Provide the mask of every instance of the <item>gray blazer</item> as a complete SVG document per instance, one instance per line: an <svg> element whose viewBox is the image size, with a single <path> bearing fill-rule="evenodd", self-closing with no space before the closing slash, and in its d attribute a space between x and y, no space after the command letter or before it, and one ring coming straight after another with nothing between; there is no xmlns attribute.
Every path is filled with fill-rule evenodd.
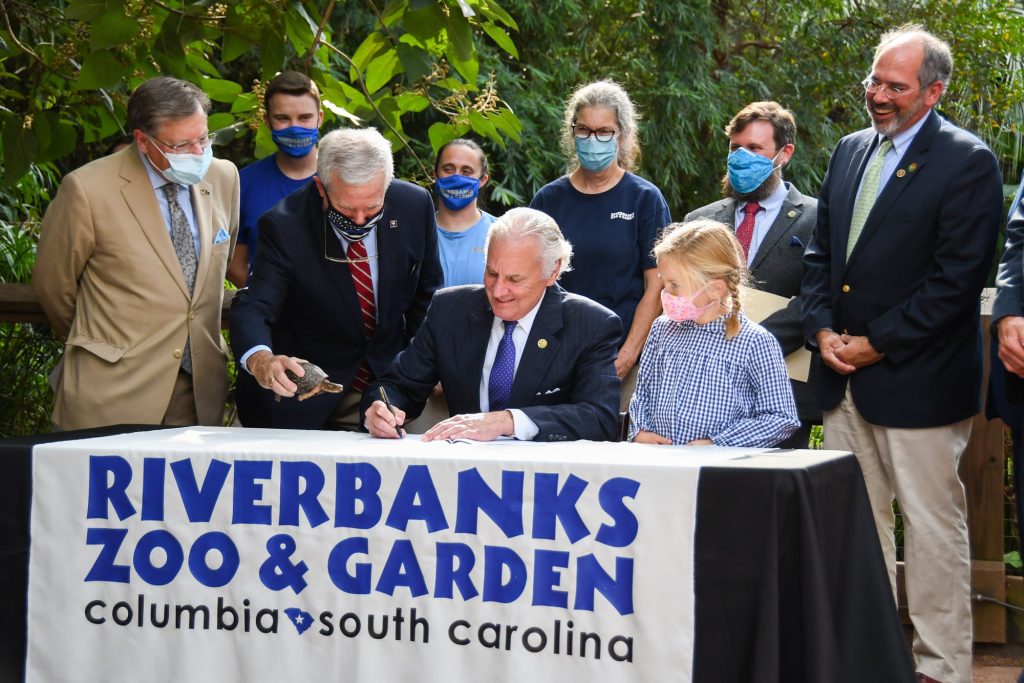
<svg viewBox="0 0 1024 683"><path fill-rule="evenodd" d="M761 324L778 339L785 355L805 346L800 314L801 306L800 289L803 272L802 257L816 224L817 198L802 195L792 184L787 182L788 193L776 219L760 244L750 267L751 284L764 291L786 297L792 297L788 306L765 319ZM813 371L807 383L793 381L792 385L801 422L821 423L821 411L818 405L817 373ZM737 200L728 197L697 209L685 215L684 222L703 218L719 221L734 229ZM816 364L812 362L812 371Z"/></svg>

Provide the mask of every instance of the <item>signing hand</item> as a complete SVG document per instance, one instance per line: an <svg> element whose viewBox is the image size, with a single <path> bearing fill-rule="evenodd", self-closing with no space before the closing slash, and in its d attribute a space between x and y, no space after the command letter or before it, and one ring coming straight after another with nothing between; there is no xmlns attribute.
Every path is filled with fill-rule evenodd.
<svg viewBox="0 0 1024 683"><path fill-rule="evenodd" d="M514 424L511 412L505 410L485 413L465 414L456 415L440 422L432 427L421 437L421 441L427 441L451 439L466 439L478 441L491 441L500 436L510 436L514 434Z"/></svg>
<svg viewBox="0 0 1024 683"><path fill-rule="evenodd" d="M377 438L398 439L399 435L396 428L404 424L406 416L404 411L396 407L393 414L382 401L376 400L365 410L365 425L370 434Z"/></svg>
<svg viewBox="0 0 1024 683"><path fill-rule="evenodd" d="M1024 317L1016 316L1008 316L1000 319L997 325L999 341L999 348L998 355L1007 369L1017 375L1024 378Z"/></svg>
<svg viewBox="0 0 1024 683"><path fill-rule="evenodd" d="M278 395L285 397L291 397L295 395L297 387L288 377L284 370L288 369L297 376L304 376L304 370L298 362L303 359L281 355L275 355L265 350L260 350L248 358L247 363L249 371L262 388L271 390Z"/></svg>

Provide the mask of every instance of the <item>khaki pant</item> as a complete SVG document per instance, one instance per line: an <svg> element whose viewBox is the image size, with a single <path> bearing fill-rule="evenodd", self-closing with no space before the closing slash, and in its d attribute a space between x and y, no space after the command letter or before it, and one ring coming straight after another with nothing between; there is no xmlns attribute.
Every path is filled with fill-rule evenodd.
<svg viewBox="0 0 1024 683"><path fill-rule="evenodd" d="M860 416L848 391L837 408L824 414L824 449L853 451L862 469L894 596L896 592L896 550L894 532L893 498L899 503L904 525L905 582L909 614L914 628L913 654L917 671L944 683L971 683L972 623L970 584L970 556L964 487L958 475L958 465L970 435L971 419L940 427L915 429L884 428L870 424Z"/></svg>

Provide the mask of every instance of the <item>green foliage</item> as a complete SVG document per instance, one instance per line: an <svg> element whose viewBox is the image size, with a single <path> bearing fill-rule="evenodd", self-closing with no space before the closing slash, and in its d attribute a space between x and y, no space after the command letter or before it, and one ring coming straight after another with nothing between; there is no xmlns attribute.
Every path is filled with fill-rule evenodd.
<svg viewBox="0 0 1024 683"><path fill-rule="evenodd" d="M1024 569L1024 562L1021 561L1020 551L1012 551L1004 554L1004 563L1010 567L1016 570Z"/></svg>
<svg viewBox="0 0 1024 683"><path fill-rule="evenodd" d="M51 396L46 376L59 358L61 345L48 326L19 323L0 323L0 437L49 432ZM17 206L6 202L0 204L0 283L29 283L34 262L37 237L35 231L38 216L49 200L56 178L53 166L32 166L16 187L22 200Z"/></svg>
<svg viewBox="0 0 1024 683"><path fill-rule="evenodd" d="M129 93L144 80L163 73L198 83L216 104L210 129L219 129L218 144L230 146L220 153L241 163L273 151L268 135L253 135L263 118L262 93L267 81L285 67L307 72L322 88L328 125L376 125L400 149L405 148L413 159L403 167L421 178L429 174L429 165L418 158L432 149L424 143L412 146L405 126L411 121L416 137L426 142L425 126L438 121L444 126L431 140L441 144L457 132L473 131L499 145L517 137L519 123L499 97L494 79L480 78L477 41L489 40L512 56L517 51L508 34L517 24L494 0L391 0L380 10L372 0L337 2L330 0L242 0L230 3L177 0L38 0L30 2L14 0L0 5L0 137L3 155L2 186L11 187L36 164L56 161L64 172L98 156L113 137L125 134L125 107Z"/></svg>
<svg viewBox="0 0 1024 683"><path fill-rule="evenodd" d="M870 69L873 48L884 31L913 18L950 42L956 62L951 87L939 106L941 112L980 135L1001 158L1008 183L1020 177L1024 89L1024 17L1019 2L1007 0L950 3L921 0L847 2L842 0L771 0L754 4L689 0L668 3L640 0L552 0L540 11L528 0L509 0L506 5L519 22L519 60L488 48L485 66L497 73L503 96L523 123L525 145L492 150L493 183L529 200L540 186L565 172L566 161L558 150L563 104L577 84L610 77L627 88L644 118L641 127L643 155L640 173L662 188L675 218L718 198L729 145L722 129L734 113L750 102L772 98L794 111L799 128L797 151L785 175L807 194L816 194L838 138L868 125L860 82Z"/></svg>

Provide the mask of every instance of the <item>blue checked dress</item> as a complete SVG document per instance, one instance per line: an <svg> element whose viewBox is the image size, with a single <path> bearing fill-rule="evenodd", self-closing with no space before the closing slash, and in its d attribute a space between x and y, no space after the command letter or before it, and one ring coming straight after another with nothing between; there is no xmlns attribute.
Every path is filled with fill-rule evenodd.
<svg viewBox="0 0 1024 683"><path fill-rule="evenodd" d="M710 439L719 446L770 447L785 439L800 425L780 345L770 333L740 313L741 330L733 339L725 339L725 316L703 325L692 322L675 322L663 315L656 319L642 353L636 390L630 404L630 441L641 430L657 433L680 445L699 439Z"/></svg>

